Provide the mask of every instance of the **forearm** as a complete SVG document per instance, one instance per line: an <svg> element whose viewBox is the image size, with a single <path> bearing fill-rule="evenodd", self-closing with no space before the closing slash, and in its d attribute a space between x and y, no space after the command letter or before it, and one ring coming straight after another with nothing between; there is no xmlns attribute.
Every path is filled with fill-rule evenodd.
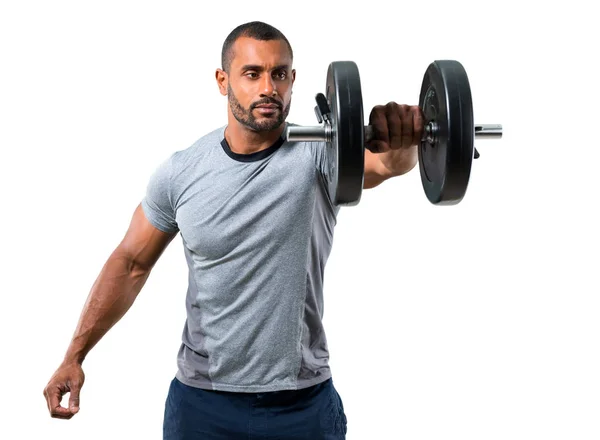
<svg viewBox="0 0 600 440"><path fill-rule="evenodd" d="M418 155L416 149L401 152L395 151L384 153L373 153L365 149L365 162L364 189L374 188L390 178L405 174L414 168L418 161Z"/></svg>
<svg viewBox="0 0 600 440"><path fill-rule="evenodd" d="M77 362L81 364L89 352L112 327L122 318L132 305L150 274L150 270L138 267L130 257L115 251L106 262L98 277L94 283L86 301L74 334L64 359L65 363Z"/></svg>

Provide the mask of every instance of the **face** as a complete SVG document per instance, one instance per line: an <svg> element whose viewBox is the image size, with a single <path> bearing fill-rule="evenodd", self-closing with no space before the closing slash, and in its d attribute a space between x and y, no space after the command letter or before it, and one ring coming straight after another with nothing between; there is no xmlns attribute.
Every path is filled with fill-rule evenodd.
<svg viewBox="0 0 600 440"><path fill-rule="evenodd" d="M217 71L217 80L222 94L228 96L230 113L237 121L251 130L258 132L274 130L282 125L289 113L291 102L292 86L295 79L295 71L291 68L292 64L291 55L284 41L277 40L263 41L242 37L236 41L233 48L234 54L228 74L219 69Z"/></svg>

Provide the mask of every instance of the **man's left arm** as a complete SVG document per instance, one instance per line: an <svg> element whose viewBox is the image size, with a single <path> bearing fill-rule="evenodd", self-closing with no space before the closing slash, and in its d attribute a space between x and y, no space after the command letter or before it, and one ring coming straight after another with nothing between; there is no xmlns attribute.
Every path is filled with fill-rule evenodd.
<svg viewBox="0 0 600 440"><path fill-rule="evenodd" d="M423 129L423 117L421 109L417 106L401 105L390 101L387 105L375 105L370 114L369 123L373 128L373 139L366 144L365 152L364 189L374 188L390 178L405 174L416 166L418 159L417 147L422 137Z"/></svg>

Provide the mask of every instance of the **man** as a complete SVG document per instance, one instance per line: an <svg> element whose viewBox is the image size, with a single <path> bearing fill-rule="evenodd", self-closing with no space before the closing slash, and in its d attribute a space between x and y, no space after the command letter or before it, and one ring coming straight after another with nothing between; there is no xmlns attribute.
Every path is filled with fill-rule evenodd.
<svg viewBox="0 0 600 440"><path fill-rule="evenodd" d="M218 89L229 101L227 124L205 135L188 148L173 153L152 174L146 195L136 209L126 234L107 261L92 288L65 358L43 391L52 417L68 419L79 411L79 394L85 378L81 365L89 351L130 308L163 251L180 231L189 268L187 315L177 359L178 368L167 395L164 417L164 439L344 439L347 427L341 398L333 386L322 319L323 301L323 271L330 252L339 206L332 205L325 181L329 168L324 143L287 143L284 138L295 75L292 50L286 37L274 27L261 22L249 22L234 29L223 44L221 69L216 70ZM374 126L375 138L365 153L365 188L373 188L389 178L407 173L417 164L416 146L424 129L419 107L390 103L372 109L369 123ZM60 407L61 397L70 391L69 408Z"/></svg>

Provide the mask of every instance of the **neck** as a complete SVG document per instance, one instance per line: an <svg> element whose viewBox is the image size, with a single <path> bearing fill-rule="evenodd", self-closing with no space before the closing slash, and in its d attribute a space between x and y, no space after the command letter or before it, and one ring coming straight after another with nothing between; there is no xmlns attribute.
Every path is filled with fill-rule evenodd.
<svg viewBox="0 0 600 440"><path fill-rule="evenodd" d="M285 122L275 129L270 131L256 132L243 125L234 118L230 120L225 130L225 138L232 152L240 154L249 154L264 150L273 145L282 134L285 127Z"/></svg>

